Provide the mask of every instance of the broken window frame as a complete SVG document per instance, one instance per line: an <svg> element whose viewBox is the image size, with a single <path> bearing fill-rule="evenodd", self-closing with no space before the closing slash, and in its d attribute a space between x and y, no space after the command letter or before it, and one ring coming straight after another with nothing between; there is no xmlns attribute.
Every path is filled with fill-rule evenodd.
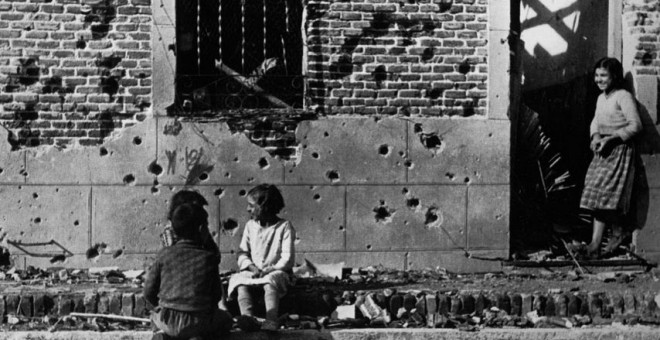
<svg viewBox="0 0 660 340"><path fill-rule="evenodd" d="M176 48L175 107L173 114L195 115L214 114L222 110L261 110L289 112L305 108L306 78L306 52L304 28L304 8L301 0L175 0L176 20Z"/></svg>

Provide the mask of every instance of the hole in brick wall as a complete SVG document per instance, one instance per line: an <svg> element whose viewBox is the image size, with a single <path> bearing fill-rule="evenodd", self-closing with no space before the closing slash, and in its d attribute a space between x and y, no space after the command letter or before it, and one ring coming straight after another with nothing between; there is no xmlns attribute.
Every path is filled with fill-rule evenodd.
<svg viewBox="0 0 660 340"><path fill-rule="evenodd" d="M465 60L459 64L458 67L458 72L464 74L470 73L471 67L470 63L466 60Z"/></svg>
<svg viewBox="0 0 660 340"><path fill-rule="evenodd" d="M76 48L78 49L82 49L86 48L87 44L85 40L81 37L80 38L80 39L76 41Z"/></svg>
<svg viewBox="0 0 660 340"><path fill-rule="evenodd" d="M149 165L148 170L149 172L157 176L161 175L163 171L163 168L155 161L154 161Z"/></svg>
<svg viewBox="0 0 660 340"><path fill-rule="evenodd" d="M644 54L641 59L641 64L647 66L652 64L655 58L652 54L647 52L647 53Z"/></svg>
<svg viewBox="0 0 660 340"><path fill-rule="evenodd" d="M108 155L108 151L105 147L101 147L99 152L100 156L104 156Z"/></svg>
<svg viewBox="0 0 660 340"><path fill-rule="evenodd" d="M427 93L426 92L428 98L433 99L437 99L441 97L444 91L443 89L439 88L435 88L428 90Z"/></svg>
<svg viewBox="0 0 660 340"><path fill-rule="evenodd" d="M386 68L384 65L380 65L376 67L376 68L372 73L373 79L378 83L380 83L386 80L387 80L387 73Z"/></svg>
<svg viewBox="0 0 660 340"><path fill-rule="evenodd" d="M419 134L417 133L422 133L423 131L422 124L420 123L415 123L413 129L414 133Z"/></svg>
<svg viewBox="0 0 660 340"><path fill-rule="evenodd" d="M380 146L379 147L378 151L381 156L385 156L389 155L390 151L390 149L388 145L384 144Z"/></svg>
<svg viewBox="0 0 660 340"><path fill-rule="evenodd" d="M440 12L444 12L448 11L452 8L453 2L453 0L440 0L439 3L438 2Z"/></svg>
<svg viewBox="0 0 660 340"><path fill-rule="evenodd" d="M138 145L142 144L142 140L139 136L135 136L133 139L133 143L134 145Z"/></svg>
<svg viewBox="0 0 660 340"><path fill-rule="evenodd" d="M428 47L424 49L421 55L421 60L424 61L428 61L434 58L435 54L435 53L433 49L434 48Z"/></svg>
<svg viewBox="0 0 660 340"><path fill-rule="evenodd" d="M246 190L242 189L241 189L238 194L240 195L238 196L245 196L247 194Z"/></svg>
<svg viewBox="0 0 660 340"><path fill-rule="evenodd" d="M238 223L236 220L229 218L222 222L222 229L226 231L233 230L237 228L238 227Z"/></svg>
<svg viewBox="0 0 660 340"><path fill-rule="evenodd" d="M269 167L269 163L267 159L263 157L259 159L258 164L261 169L267 169Z"/></svg>
<svg viewBox="0 0 660 340"><path fill-rule="evenodd" d="M134 175L130 174L127 174L123 179L124 184L130 185L135 183L135 179Z"/></svg>
<svg viewBox="0 0 660 340"><path fill-rule="evenodd" d="M214 195L218 197L218 198L222 198L220 197L224 196L224 190L221 188L219 188L214 191Z"/></svg>
<svg viewBox="0 0 660 340"><path fill-rule="evenodd" d="M326 172L326 178L332 182L336 182L340 180L340 178L339 173L335 170L330 170Z"/></svg>

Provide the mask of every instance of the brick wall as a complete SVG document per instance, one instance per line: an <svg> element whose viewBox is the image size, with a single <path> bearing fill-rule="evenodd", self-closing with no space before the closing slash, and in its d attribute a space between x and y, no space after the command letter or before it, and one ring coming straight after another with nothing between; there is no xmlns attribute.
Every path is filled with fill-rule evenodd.
<svg viewBox="0 0 660 340"><path fill-rule="evenodd" d="M96 145L117 128L125 127L145 118L144 110L151 105L151 8L149 0L0 0L0 103L0 123L11 132L10 141L14 147L46 145Z"/></svg>
<svg viewBox="0 0 660 340"><path fill-rule="evenodd" d="M635 75L660 75L660 56L657 54L660 49L660 1L656 0L630 0L624 1L623 18L623 23L624 35L629 40L627 42L631 48L623 51L624 54L630 54L631 70Z"/></svg>
<svg viewBox="0 0 660 340"><path fill-rule="evenodd" d="M392 114L441 116L442 115L485 115L487 102L487 1L483 0L367 0L345 1L317 0L309 2L307 27L309 86L310 104L320 106L320 111L331 114Z"/></svg>

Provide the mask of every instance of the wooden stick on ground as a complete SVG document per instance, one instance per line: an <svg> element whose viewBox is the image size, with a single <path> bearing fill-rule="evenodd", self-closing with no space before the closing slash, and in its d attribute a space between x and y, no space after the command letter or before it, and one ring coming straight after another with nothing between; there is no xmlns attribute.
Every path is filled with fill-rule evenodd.
<svg viewBox="0 0 660 340"><path fill-rule="evenodd" d="M68 315L72 317L91 318L103 318L121 321L144 322L150 322L150 319L134 317L117 315L111 314L105 314L83 313L79 313L73 312Z"/></svg>
<svg viewBox="0 0 660 340"><path fill-rule="evenodd" d="M563 244L565 247L570 256L582 274L583 276L585 273L585 272L577 260L566 242L567 241L562 240Z"/></svg>

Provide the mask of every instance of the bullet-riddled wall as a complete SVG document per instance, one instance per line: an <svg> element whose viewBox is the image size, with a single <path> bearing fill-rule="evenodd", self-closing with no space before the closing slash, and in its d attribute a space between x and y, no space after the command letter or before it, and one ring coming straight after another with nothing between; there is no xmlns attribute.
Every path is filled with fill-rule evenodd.
<svg viewBox="0 0 660 340"><path fill-rule="evenodd" d="M0 213L0 224L9 239L24 242L41 242L54 240L74 254L63 265L75 266L117 265L124 268L142 268L161 247L159 236L166 223L165 215L171 194L185 187L199 190L209 201L210 227L223 253L222 268L235 268L235 254L247 216L245 194L255 184L267 182L280 186L287 205L281 216L291 220L297 231L298 262L305 258L320 263L344 261L347 266L381 265L402 269L438 267L467 272L499 269L499 259L508 257L510 127L509 116L509 5L493 1L311 1L307 3L305 66L309 82L304 107L291 118L292 112L277 111L265 117L242 117L242 111L218 110L212 116L194 117L194 113L176 114L171 109L176 99L176 11L173 2L151 2L149 21L139 12L150 2L115 0L116 16L105 23L110 33L98 41L105 43L100 55L144 51L142 45L117 44L115 30L139 16L141 25L150 23L152 66L147 74L152 86L150 100L138 101L139 109L128 111L126 98L121 101L122 109L108 115L132 121L127 127L113 124L98 146L83 146L74 138L58 147L0 144L0 196L6 208ZM275 143L281 135L255 136L254 121L280 121L287 143ZM18 249L10 248L19 263L47 266L49 258L22 255ZM56 1L66 13L92 6L85 1ZM128 97L135 82L119 80L113 91ZM87 250L100 242L107 245L108 252L88 260ZM350 27L352 20L384 32L379 36L364 37L372 30ZM62 63L53 50L45 50L42 59ZM41 95L43 88L27 85L19 91ZM278 144L294 151L285 157L276 157ZM3 56L9 64L31 53L24 48L19 56ZM76 88L59 94L63 100L83 93ZM75 57L94 48L89 44L72 49ZM0 1L12 13L21 12L14 2ZM14 131L9 125L0 138L5 141ZM85 14L74 13L71 21L85 21ZM13 94L3 100L13 104L20 98ZM335 42L318 37L344 37L344 41ZM34 249L40 252L53 252L56 246ZM59 120L67 125L70 120L65 111ZM133 74L121 72L127 65L117 64L117 74ZM23 124L39 122L41 118L23 120ZM345 39L358 37L351 42L347 52ZM44 10L38 4L30 16ZM63 75L63 84L76 75ZM28 33L16 28L21 39ZM311 12L313 6L322 7L323 11ZM45 64L40 72L53 72ZM123 38L132 43L130 33Z"/></svg>

